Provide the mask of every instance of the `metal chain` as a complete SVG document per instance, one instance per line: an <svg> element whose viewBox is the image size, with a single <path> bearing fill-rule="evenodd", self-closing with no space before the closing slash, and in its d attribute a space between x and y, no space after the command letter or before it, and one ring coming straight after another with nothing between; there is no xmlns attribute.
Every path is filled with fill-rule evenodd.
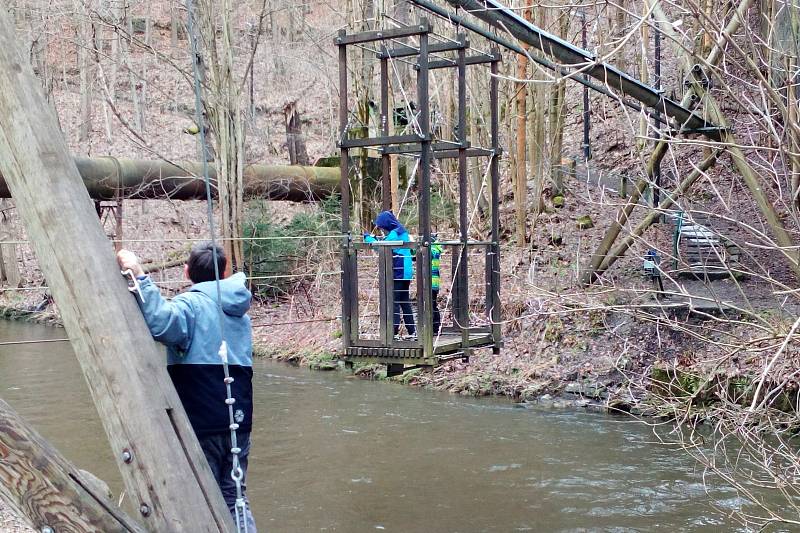
<svg viewBox="0 0 800 533"><path fill-rule="evenodd" d="M213 207L208 163L205 151L206 139L201 112L202 104L200 79L198 62L199 52L197 44L197 38L194 27L194 13L192 0L186 0L187 10L187 27L191 45L195 100L195 118L199 129L200 141L203 152L202 163L206 194L208 223L211 242L217 298L217 302L221 342L218 354L222 362L226 392L225 403L228 409L231 446L232 464L231 477L235 484L236 491L235 512L235 525L238 533L248 533L248 526L246 516L246 503L243 496L242 481L244 474L239 461L241 450L238 446L237 433L239 426L235 421L233 407L236 401L232 396L231 385L234 380L230 375L228 364L228 348L225 340L224 311L222 307L220 277L213 213Z"/></svg>

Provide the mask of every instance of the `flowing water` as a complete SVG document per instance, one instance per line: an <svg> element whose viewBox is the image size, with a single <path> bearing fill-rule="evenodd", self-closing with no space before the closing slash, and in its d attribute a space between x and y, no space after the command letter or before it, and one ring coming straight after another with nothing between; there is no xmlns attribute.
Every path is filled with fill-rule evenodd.
<svg viewBox="0 0 800 533"><path fill-rule="evenodd" d="M731 489L720 486L706 487L691 458L656 443L650 429L628 418L595 414L518 408L505 401L465 398L392 384L351 379L342 373L319 373L258 360L255 366L256 425L253 432L248 491L260 528L272 532L339 531L345 533L375 531L417 532L548 531L731 531L737 527L724 514L742 503ZM79 367L68 343L0 345L0 395L76 464L107 480L117 495L122 485ZM0 342L64 337L64 330L35 325L0 321Z"/></svg>

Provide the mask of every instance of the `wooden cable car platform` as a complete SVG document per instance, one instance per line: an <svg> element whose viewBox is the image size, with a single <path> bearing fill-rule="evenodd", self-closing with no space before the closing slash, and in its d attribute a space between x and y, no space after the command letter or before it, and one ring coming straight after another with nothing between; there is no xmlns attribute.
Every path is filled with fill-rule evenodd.
<svg viewBox="0 0 800 533"><path fill-rule="evenodd" d="M373 363L433 366L452 359L468 358L464 348L492 348L496 345L491 332L470 332L466 344L460 334L454 332L450 333L444 333L434 340L434 354L426 357L422 347L380 346L350 346L345 349L344 357L346 361L355 359L361 362ZM398 344L413 344L413 341L397 341Z"/></svg>
<svg viewBox="0 0 800 533"><path fill-rule="evenodd" d="M353 362L387 364L387 375L396 375L412 368L431 367L452 359L468 359L473 348L490 348L497 354L501 344L500 310L499 211L499 154L499 103L498 80L500 55L496 48L487 53L471 48L466 33L460 31L454 40L434 34L432 23L422 18L418 23L385 31L349 34L342 30L335 39L339 49L342 219L342 317L343 360L350 366ZM350 218L350 176L354 167L350 161L350 150L375 147L381 155L381 209L390 212L398 188L391 175L392 157L404 156L417 160L417 220L413 232L417 238L402 242L364 241L355 238ZM365 138L351 127L348 103L348 46L374 42L380 66L380 131ZM454 241L437 241L431 219L431 171L434 159L455 158L458 171L458 228ZM468 137L466 67L483 68L489 88L490 142L486 148L475 148ZM457 124L449 138L440 138L441 131L431 124L429 73L433 69L449 69L457 83ZM468 190L467 158L485 158L490 202L490 233L485 241L474 241ZM416 74L415 120L403 123L392 120L394 108L390 104L390 66L395 57L413 57ZM411 278L396 278L393 270L396 258L415 256L413 296L408 295ZM442 252L450 256L449 280L439 286L437 263L437 286L433 280L433 262L442 260ZM355 236L368 229L371 222L359 219ZM408 338L399 337L401 317L407 331L415 336ZM396 281L407 281L406 295L393 287ZM403 203L394 206L394 215L400 217ZM410 301L396 301L396 293ZM441 311L437 306L440 301L445 305ZM379 322L368 320L377 315Z"/></svg>

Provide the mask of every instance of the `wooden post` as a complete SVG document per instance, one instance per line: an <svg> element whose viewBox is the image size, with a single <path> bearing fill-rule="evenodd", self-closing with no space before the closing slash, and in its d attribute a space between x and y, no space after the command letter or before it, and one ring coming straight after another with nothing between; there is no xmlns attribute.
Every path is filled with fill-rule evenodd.
<svg viewBox="0 0 800 533"><path fill-rule="evenodd" d="M24 517L30 526L39 531L45 531L48 526L53 531L78 531L87 533L122 532L144 532L145 530L109 501L104 493L95 489L95 483L70 463L54 448L33 429L6 403L0 400L0 498L19 514Z"/></svg>
<svg viewBox="0 0 800 533"><path fill-rule="evenodd" d="M43 96L40 84L19 45L7 12L0 9L0 165L45 276L61 312L63 321L108 437L128 495L138 512L146 530L156 532L230 532L232 519L168 375L163 349L154 342L138 307L119 271L115 256L94 212L86 208L91 202L52 112Z"/></svg>

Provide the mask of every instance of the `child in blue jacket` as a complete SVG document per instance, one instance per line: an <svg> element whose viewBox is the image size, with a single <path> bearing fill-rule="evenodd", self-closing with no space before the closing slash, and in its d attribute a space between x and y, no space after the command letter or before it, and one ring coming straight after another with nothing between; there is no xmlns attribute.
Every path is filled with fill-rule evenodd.
<svg viewBox="0 0 800 533"><path fill-rule="evenodd" d="M153 338L167 346L167 369L227 505L235 519L236 486L231 477L232 463L230 425L223 368L219 353L222 341L214 264L214 249L212 243L202 243L193 248L184 269L186 277L195 284L169 301L163 298L159 289L144 272L133 252L122 250L116 255L122 270L131 270L139 282L141 297L136 298ZM223 314L225 339L228 349L228 369L233 381L231 385L235 421L237 425L237 444L240 449L239 463L244 475L241 483L244 496L252 423L252 331L248 312L252 295L245 285L246 279L242 272L220 281L220 292ZM218 272L223 276L228 263L223 250L216 246ZM245 495L247 532L256 533L256 527Z"/></svg>
<svg viewBox="0 0 800 533"><path fill-rule="evenodd" d="M417 335L413 315L413 308L411 304L410 285L413 278L412 249L406 248L393 248L392 252L393 258L393 297L394 301L393 318L394 335L398 334L401 321L405 324L408 334L412 336ZM375 225L384 232L384 236L381 240L389 241L410 242L411 239L406 229L391 211L383 211L376 217ZM373 235L364 233L365 242L370 243L380 240Z"/></svg>

